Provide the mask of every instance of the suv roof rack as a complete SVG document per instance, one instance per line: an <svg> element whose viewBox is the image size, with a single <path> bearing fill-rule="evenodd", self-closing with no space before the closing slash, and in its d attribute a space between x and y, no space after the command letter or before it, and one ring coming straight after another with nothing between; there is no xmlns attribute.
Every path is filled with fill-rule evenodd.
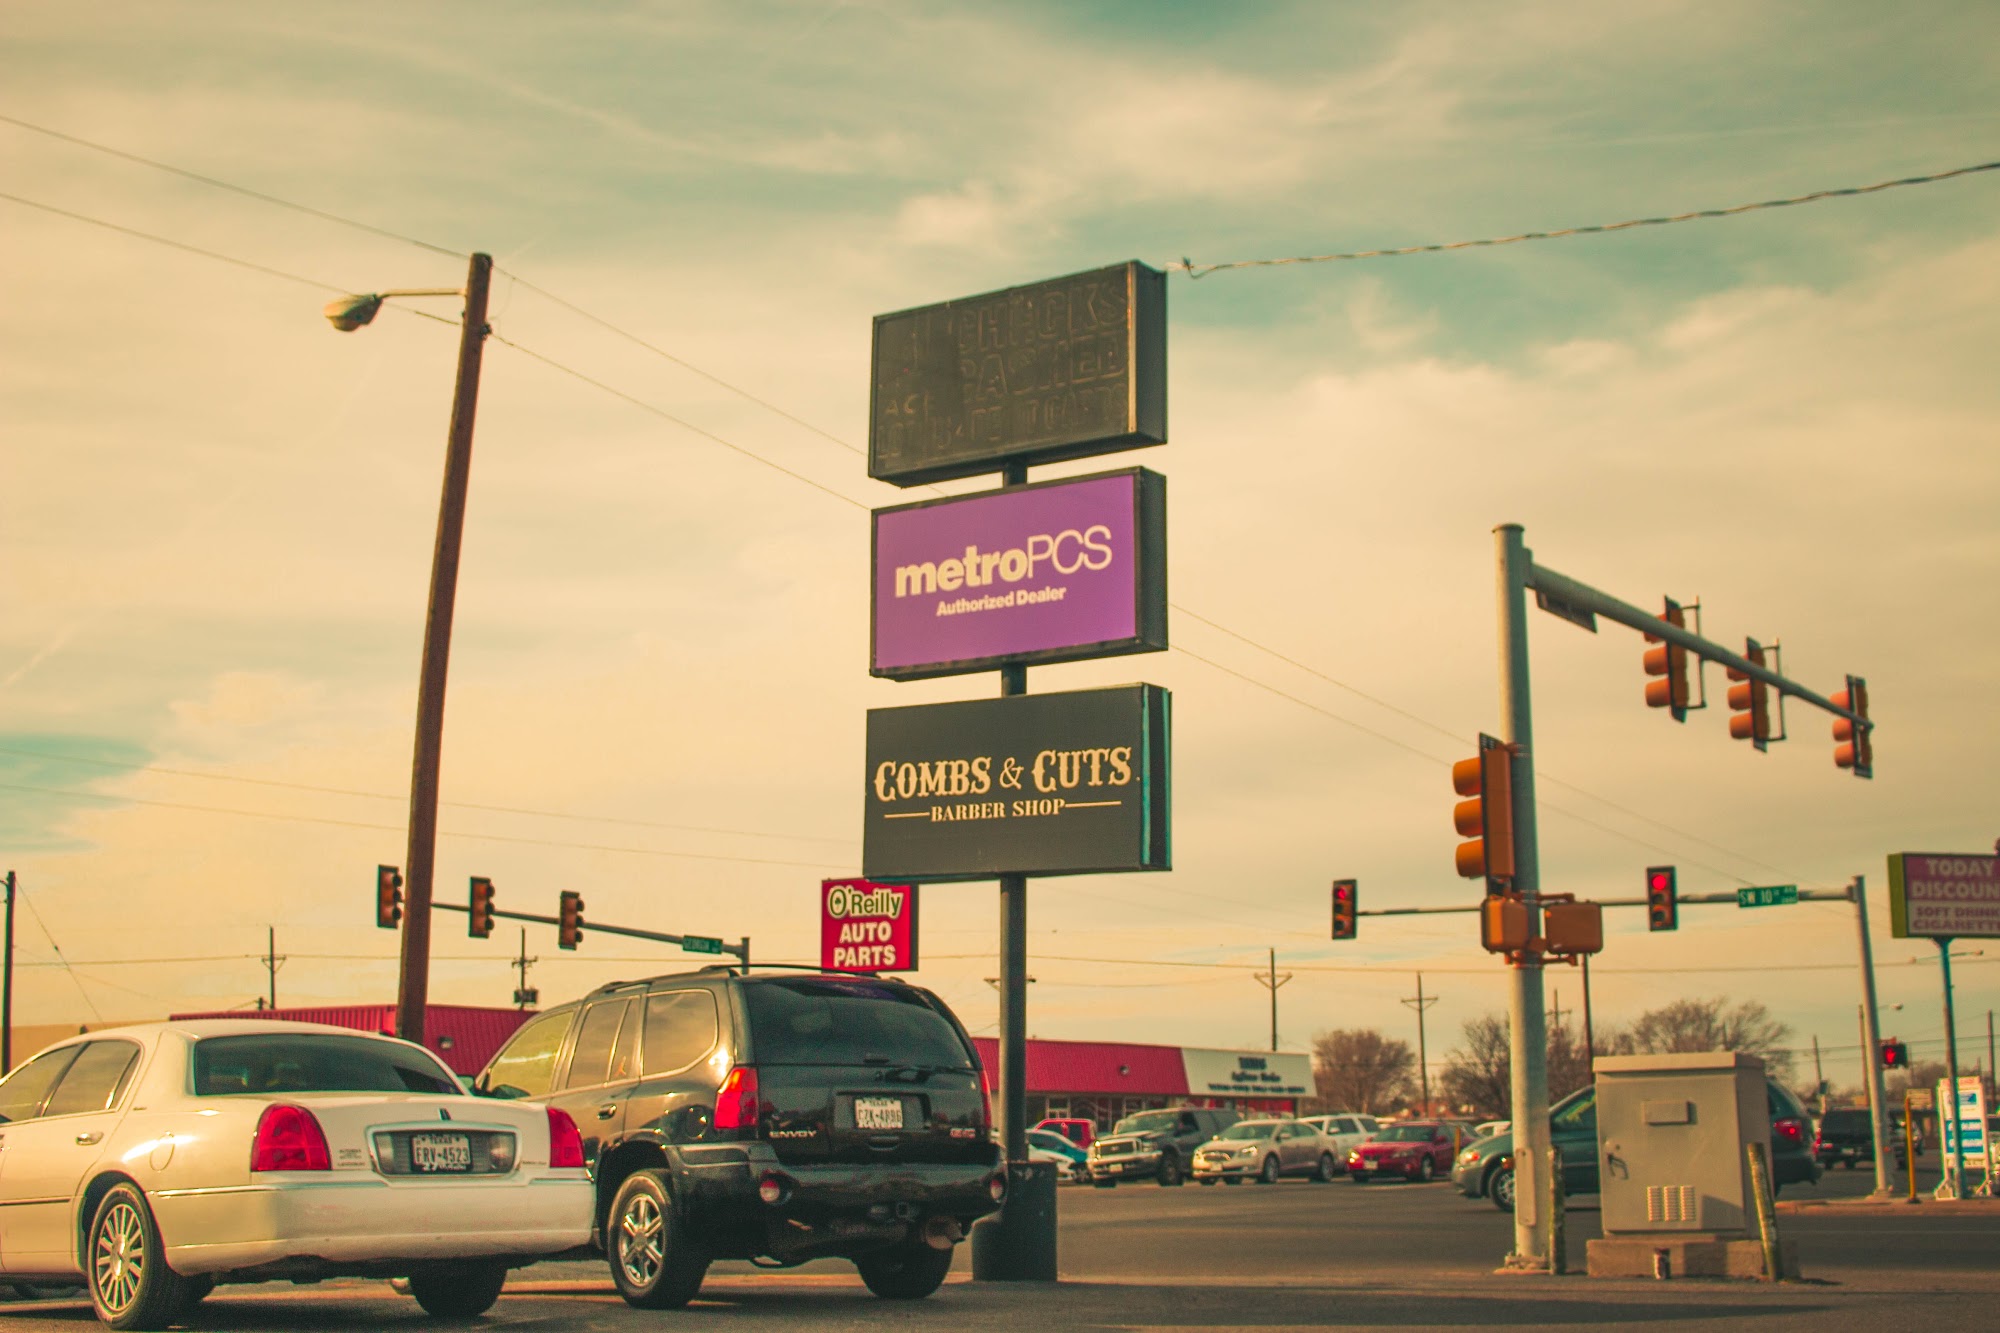
<svg viewBox="0 0 2000 1333"><path fill-rule="evenodd" d="M831 970L819 965L763 962L748 963L739 961L730 963L709 964L699 968L700 972L724 972L737 975L747 974L751 967L773 970L790 970L832 975L865 976L880 979L880 972L873 971Z"/></svg>

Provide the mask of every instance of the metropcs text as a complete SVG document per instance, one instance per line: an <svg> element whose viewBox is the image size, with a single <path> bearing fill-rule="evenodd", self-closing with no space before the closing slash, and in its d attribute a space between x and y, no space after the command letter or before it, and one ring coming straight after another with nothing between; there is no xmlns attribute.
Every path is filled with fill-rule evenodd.
<svg viewBox="0 0 2000 1333"><path fill-rule="evenodd" d="M882 803L943 798L983 796L1008 791L1035 791L1044 796L932 805L928 811L933 822L1059 815L1071 801L1054 793L1123 788L1135 779L1131 745L1064 750L1042 749L1025 766L1012 756L981 756L930 761L882 761L870 777L874 796Z"/></svg>

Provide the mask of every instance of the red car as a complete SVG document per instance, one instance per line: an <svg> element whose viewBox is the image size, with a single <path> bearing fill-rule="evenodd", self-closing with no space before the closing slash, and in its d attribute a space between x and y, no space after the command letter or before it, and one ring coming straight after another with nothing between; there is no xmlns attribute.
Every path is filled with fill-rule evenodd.
<svg viewBox="0 0 2000 1333"><path fill-rule="evenodd" d="M1411 1121L1384 1126L1376 1135L1348 1153L1347 1170L1354 1182L1364 1183L1373 1175L1395 1175L1419 1182L1450 1174L1455 1141L1452 1125L1434 1121Z"/></svg>
<svg viewBox="0 0 2000 1333"><path fill-rule="evenodd" d="M1092 1120L1076 1118L1049 1118L1041 1121L1031 1128L1055 1132L1082 1148L1088 1149L1095 1137L1095 1124Z"/></svg>

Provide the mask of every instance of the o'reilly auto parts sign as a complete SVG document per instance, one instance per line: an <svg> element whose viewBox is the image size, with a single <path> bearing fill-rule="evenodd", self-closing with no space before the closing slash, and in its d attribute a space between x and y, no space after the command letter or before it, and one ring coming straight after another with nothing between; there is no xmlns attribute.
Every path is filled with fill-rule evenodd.
<svg viewBox="0 0 2000 1333"><path fill-rule="evenodd" d="M1169 693L1157 686L1132 686L874 710L868 712L863 873L871 880L985 880L1003 874L1045 875L1169 869Z"/></svg>
<svg viewBox="0 0 2000 1333"><path fill-rule="evenodd" d="M1134 469L878 510L873 515L872 674L903 679L985 670L1006 662L1040 663L1159 650L1166 648L1165 477L1145 469Z"/></svg>

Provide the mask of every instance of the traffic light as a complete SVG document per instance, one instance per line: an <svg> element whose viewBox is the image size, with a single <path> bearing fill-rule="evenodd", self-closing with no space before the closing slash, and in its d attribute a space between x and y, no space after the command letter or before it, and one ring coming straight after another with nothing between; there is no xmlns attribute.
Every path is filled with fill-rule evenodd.
<svg viewBox="0 0 2000 1333"><path fill-rule="evenodd" d="M1847 688L1833 695L1833 701L1837 706L1851 710L1862 719L1861 725L1846 717L1835 718L1831 729L1836 743L1835 762L1838 767L1851 769L1857 777L1872 778L1872 726L1866 723L1869 715L1866 680L1849 674L1846 678Z"/></svg>
<svg viewBox="0 0 2000 1333"><path fill-rule="evenodd" d="M1908 1054L1906 1044L1899 1040L1891 1040L1880 1042L1880 1064L1885 1069L1906 1069L1908 1065Z"/></svg>
<svg viewBox="0 0 2000 1333"><path fill-rule="evenodd" d="M470 881L470 897L468 913L468 931L470 937L483 939L490 936L494 918L494 887L492 881L485 877L472 877Z"/></svg>
<svg viewBox="0 0 2000 1333"><path fill-rule="evenodd" d="M397 929L402 916L402 888L403 880L398 867L379 865L378 870L377 923L379 928Z"/></svg>
<svg viewBox="0 0 2000 1333"><path fill-rule="evenodd" d="M1729 723L1730 735L1736 739L1750 739L1760 752L1766 750L1771 734L1768 696L1769 687L1764 681L1754 678L1731 666L1727 671L1728 678L1736 683L1729 686L1726 697L1732 713ZM1765 650L1755 639L1747 639L1745 657L1756 666L1765 665Z"/></svg>
<svg viewBox="0 0 2000 1333"><path fill-rule="evenodd" d="M562 891L560 899L558 944L561 949L574 950L577 946L585 923L583 916L584 903L579 893L571 891Z"/></svg>
<svg viewBox="0 0 2000 1333"><path fill-rule="evenodd" d="M1456 793L1471 798L1456 803L1453 822L1459 834L1473 840L1458 845L1455 855L1456 869L1461 878L1485 878L1488 895L1503 894L1515 875L1512 796L1511 791L1511 747L1489 735L1480 734L1480 755L1454 764L1451 776Z"/></svg>
<svg viewBox="0 0 2000 1333"><path fill-rule="evenodd" d="M1648 681L1645 686L1645 698L1649 707L1668 707L1675 722L1684 722L1690 703L1688 652L1683 646L1663 642L1658 636L1646 634L1645 641L1662 645L1647 650L1642 658L1646 675L1662 678ZM1669 597L1661 618L1676 627L1685 628L1686 618L1684 607Z"/></svg>
<svg viewBox="0 0 2000 1333"><path fill-rule="evenodd" d="M1358 884L1354 879L1335 880L1332 885L1332 938L1336 940L1350 940L1356 938L1357 932Z"/></svg>
<svg viewBox="0 0 2000 1333"><path fill-rule="evenodd" d="M1672 866L1654 866L1646 870L1646 893L1649 931L1669 931L1677 929L1677 869Z"/></svg>

